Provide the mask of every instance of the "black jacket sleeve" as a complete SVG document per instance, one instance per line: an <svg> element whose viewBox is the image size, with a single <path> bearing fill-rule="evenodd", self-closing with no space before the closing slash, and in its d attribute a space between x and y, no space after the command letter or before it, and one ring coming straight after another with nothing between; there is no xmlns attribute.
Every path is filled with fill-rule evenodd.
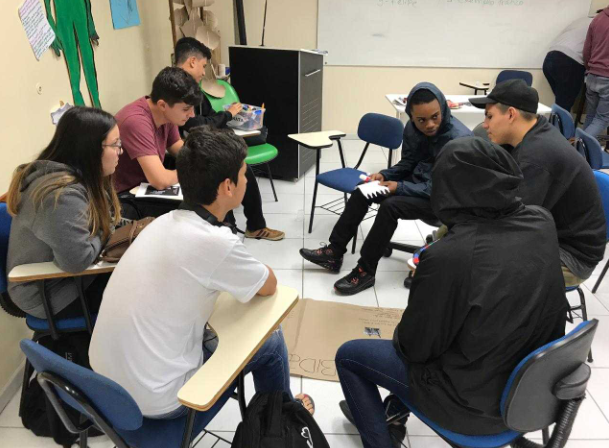
<svg viewBox="0 0 609 448"><path fill-rule="evenodd" d="M190 132L195 127L205 125L209 125L215 128L224 128L231 119L232 121L232 114L227 111L216 112L212 107L207 97L204 98L200 105L196 109L195 113L196 113L195 117L190 118L181 129L183 131Z"/></svg>

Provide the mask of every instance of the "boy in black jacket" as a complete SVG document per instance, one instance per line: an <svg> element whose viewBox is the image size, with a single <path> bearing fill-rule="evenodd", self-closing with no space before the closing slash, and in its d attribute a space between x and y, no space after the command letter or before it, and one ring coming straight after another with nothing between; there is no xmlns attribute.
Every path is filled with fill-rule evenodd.
<svg viewBox="0 0 609 448"><path fill-rule="evenodd" d="M248 187L242 203L247 222L246 227L245 237L275 241L281 240L286 236L283 231L272 229L267 226L262 207L262 200L258 184L253 170L248 166L246 173L248 181ZM176 66L181 68L188 73L199 83L203 79L208 62L211 61L211 50L195 38L186 37L177 41L175 49L175 58ZM208 98L204 96L199 106L195 106L195 116L190 118L180 129L180 133L189 132L196 127L206 125L219 129L226 128L228 123L242 108L241 103L234 103L225 111L214 111ZM264 127L260 135L244 139L248 146L253 146L265 143L267 131Z"/></svg>
<svg viewBox="0 0 609 448"><path fill-rule="evenodd" d="M517 196L522 174L513 158L500 147L480 138L460 138L447 144L437 158L432 174L433 190L432 207L439 219L449 227L447 235L422 252L406 309L394 335L394 340L354 340L343 345L337 352L336 364L343 391L365 447L392 448L378 385L388 390L444 428L463 434L475 435L494 434L507 430L500 415L501 394L511 372L522 359L534 350L564 334L567 304L560 265L556 232L551 214L542 207L524 205Z"/></svg>
<svg viewBox="0 0 609 448"><path fill-rule="evenodd" d="M602 204L594 176L590 167L555 127L551 125L545 117L537 115L538 95L535 89L527 86L523 80L509 80L497 85L486 98L473 98L469 100L475 107L486 108L485 128L491 141L506 148L517 162L524 176L518 192L524 204L543 206L552 213L558 234L560 256L566 286L576 286L589 278L595 267L603 258L606 242L606 223Z"/></svg>

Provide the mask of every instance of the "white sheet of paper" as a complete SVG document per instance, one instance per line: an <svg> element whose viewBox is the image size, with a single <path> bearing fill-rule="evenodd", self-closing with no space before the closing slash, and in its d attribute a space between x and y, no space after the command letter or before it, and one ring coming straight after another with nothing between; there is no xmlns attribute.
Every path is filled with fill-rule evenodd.
<svg viewBox="0 0 609 448"><path fill-rule="evenodd" d="M371 199L377 196L385 195L390 193L389 189L385 186L381 186L379 181L372 181L357 186L365 197Z"/></svg>
<svg viewBox="0 0 609 448"><path fill-rule="evenodd" d="M34 52L36 59L39 60L44 52L48 49L55 39L55 34L50 25L43 11L40 0L25 0L22 5L18 8L18 12L27 36L29 42Z"/></svg>

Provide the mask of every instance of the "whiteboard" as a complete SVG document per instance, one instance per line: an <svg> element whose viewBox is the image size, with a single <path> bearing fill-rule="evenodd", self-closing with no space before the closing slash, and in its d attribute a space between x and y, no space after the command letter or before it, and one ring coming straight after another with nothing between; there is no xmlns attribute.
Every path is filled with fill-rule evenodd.
<svg viewBox="0 0 609 448"><path fill-rule="evenodd" d="M543 60L553 39L568 25L575 20L588 15L592 0L318 0L318 49L329 51L325 63L329 65L453 67L504 68L541 68Z"/></svg>

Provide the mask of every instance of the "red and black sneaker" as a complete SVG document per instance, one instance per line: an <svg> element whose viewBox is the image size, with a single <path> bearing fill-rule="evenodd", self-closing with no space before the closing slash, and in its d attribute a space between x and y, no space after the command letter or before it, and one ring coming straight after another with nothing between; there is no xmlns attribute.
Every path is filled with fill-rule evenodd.
<svg viewBox="0 0 609 448"><path fill-rule="evenodd" d="M333 250L329 247L324 245L318 249L308 249L304 248L300 249L301 256L306 260L333 272L339 272L343 261L343 256L338 257L335 255Z"/></svg>
<svg viewBox="0 0 609 448"><path fill-rule="evenodd" d="M344 295L354 295L375 285L375 276L372 275L366 272L358 265L351 273L337 281L334 286L336 291Z"/></svg>

